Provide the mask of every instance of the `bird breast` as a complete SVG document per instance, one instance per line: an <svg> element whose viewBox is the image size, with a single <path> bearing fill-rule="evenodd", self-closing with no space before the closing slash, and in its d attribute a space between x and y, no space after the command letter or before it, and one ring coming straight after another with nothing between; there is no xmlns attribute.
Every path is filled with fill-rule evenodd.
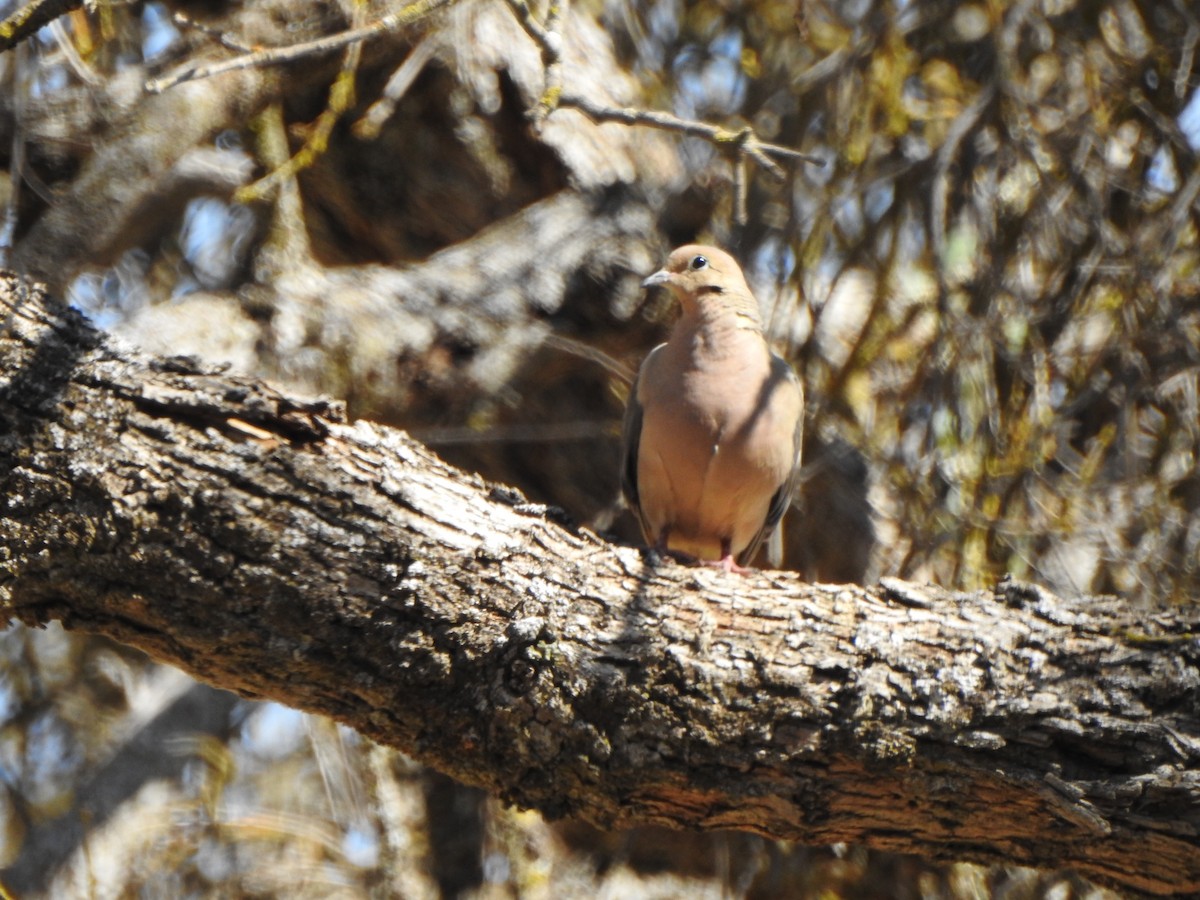
<svg viewBox="0 0 1200 900"><path fill-rule="evenodd" d="M793 461L791 450L777 439L781 428L790 434L791 426L780 419L795 412L781 407L775 398L784 387L762 334L748 328L709 339L702 333L675 332L657 360L662 376L642 379L644 416L638 481L649 488L642 498L643 509L654 530L670 526L673 546L706 557L717 555L721 539L731 539L736 551L750 542L765 518L772 494L786 478Z"/></svg>

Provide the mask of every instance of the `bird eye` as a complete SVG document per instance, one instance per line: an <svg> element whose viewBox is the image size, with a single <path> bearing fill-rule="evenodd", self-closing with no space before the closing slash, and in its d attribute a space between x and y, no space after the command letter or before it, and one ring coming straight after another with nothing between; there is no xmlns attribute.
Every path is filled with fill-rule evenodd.
<svg viewBox="0 0 1200 900"><path fill-rule="evenodd" d="M694 270L699 270L705 268L708 264L707 258L701 255L696 255L691 261L690 268Z"/></svg>

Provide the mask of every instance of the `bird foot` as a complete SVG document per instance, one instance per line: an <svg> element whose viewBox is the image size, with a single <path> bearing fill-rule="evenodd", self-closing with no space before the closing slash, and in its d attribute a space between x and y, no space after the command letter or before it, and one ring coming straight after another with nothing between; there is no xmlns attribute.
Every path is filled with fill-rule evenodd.
<svg viewBox="0 0 1200 900"><path fill-rule="evenodd" d="M714 568L718 568L722 570L727 574L731 573L745 576L754 572L754 568L744 567L739 565L731 554L726 554L719 560L704 561L704 565Z"/></svg>
<svg viewBox="0 0 1200 900"><path fill-rule="evenodd" d="M692 554L677 550L670 549L667 545L669 530L665 528L659 538L649 550L654 559L668 558L683 565L719 568L727 573L746 575L756 571L738 564L732 550L731 543L728 539L721 542L721 558L717 560L704 560Z"/></svg>

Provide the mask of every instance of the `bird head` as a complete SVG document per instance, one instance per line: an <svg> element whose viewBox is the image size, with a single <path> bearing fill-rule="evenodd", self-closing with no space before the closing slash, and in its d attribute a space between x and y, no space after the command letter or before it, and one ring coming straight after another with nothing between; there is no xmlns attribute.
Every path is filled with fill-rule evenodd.
<svg viewBox="0 0 1200 900"><path fill-rule="evenodd" d="M739 264L726 252L716 247L692 244L677 248L669 256L664 267L643 280L642 287L665 286L684 305L685 309L698 307L706 298L729 299L751 297Z"/></svg>

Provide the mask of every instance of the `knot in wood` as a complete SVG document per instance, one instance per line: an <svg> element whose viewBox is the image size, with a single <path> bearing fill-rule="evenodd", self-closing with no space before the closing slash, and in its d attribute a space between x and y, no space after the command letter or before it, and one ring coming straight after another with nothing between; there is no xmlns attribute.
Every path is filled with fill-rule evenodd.
<svg viewBox="0 0 1200 900"><path fill-rule="evenodd" d="M527 694L535 685L540 669L539 663L549 660L552 656L553 634L543 617L532 616L518 619L510 624L506 630L508 646L504 655L508 660L505 670L505 686L515 695Z"/></svg>
<svg viewBox="0 0 1200 900"><path fill-rule="evenodd" d="M506 670L505 683L508 690L515 695L523 695L529 692L535 685L538 674L538 667L527 659L519 658L510 662Z"/></svg>

